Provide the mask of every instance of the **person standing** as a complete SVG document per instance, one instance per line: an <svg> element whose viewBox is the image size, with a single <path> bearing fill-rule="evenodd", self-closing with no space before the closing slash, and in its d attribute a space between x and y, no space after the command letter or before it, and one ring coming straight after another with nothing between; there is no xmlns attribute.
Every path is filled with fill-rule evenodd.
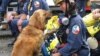
<svg viewBox="0 0 100 56"><path fill-rule="evenodd" d="M1 0L0 11L0 22L4 21L4 15L5 15L8 4L12 1L10 0Z"/></svg>

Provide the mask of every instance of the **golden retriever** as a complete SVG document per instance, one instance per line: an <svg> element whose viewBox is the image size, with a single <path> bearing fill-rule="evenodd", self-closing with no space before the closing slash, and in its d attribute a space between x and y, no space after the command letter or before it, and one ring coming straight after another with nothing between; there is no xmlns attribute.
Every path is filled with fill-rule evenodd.
<svg viewBox="0 0 100 56"><path fill-rule="evenodd" d="M48 16L50 16L50 13L44 10L40 9L38 10L36 10L30 18L28 25L24 28L18 37L18 38L13 47L12 53L11 56L39 56L38 53L39 55L41 45L43 41L44 37L43 35L43 31L45 28L45 23L47 19Z"/></svg>

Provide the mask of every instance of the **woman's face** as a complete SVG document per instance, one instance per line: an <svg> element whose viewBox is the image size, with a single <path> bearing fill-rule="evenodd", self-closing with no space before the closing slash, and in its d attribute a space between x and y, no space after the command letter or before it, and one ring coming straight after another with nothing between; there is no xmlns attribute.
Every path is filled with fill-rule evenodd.
<svg viewBox="0 0 100 56"><path fill-rule="evenodd" d="M66 6L68 9L68 4L67 7L65 2L62 2L57 5L61 7L60 8L64 13L66 10Z"/></svg>

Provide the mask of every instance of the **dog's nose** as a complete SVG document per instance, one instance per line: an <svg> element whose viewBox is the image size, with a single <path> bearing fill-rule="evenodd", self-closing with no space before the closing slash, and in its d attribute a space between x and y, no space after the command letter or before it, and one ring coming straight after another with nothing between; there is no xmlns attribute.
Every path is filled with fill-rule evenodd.
<svg viewBox="0 0 100 56"><path fill-rule="evenodd" d="M51 17L47 17L46 20L48 20L52 17L50 16Z"/></svg>
<svg viewBox="0 0 100 56"><path fill-rule="evenodd" d="M51 17L52 15L53 14L49 11L46 12L47 16Z"/></svg>

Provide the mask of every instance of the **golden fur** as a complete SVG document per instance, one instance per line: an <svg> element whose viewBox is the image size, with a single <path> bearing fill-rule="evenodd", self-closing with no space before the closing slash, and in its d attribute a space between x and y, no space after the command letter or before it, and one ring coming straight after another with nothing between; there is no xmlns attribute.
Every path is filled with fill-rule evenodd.
<svg viewBox="0 0 100 56"><path fill-rule="evenodd" d="M30 18L29 23L22 31L18 37L18 38L13 47L12 53L11 56L39 56L38 53L39 55L41 45L43 40L43 31L45 27L45 23L47 19L45 18L51 15L46 11L41 9L38 10L36 10Z"/></svg>

